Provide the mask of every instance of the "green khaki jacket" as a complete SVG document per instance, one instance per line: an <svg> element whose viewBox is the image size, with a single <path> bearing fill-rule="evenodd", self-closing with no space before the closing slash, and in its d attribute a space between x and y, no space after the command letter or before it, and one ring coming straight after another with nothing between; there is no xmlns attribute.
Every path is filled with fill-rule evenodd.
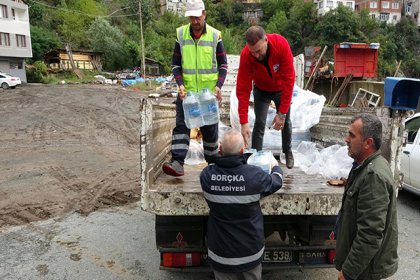
<svg viewBox="0 0 420 280"><path fill-rule="evenodd" d="M359 166L351 170L343 196L342 205L337 223L337 235L335 267L343 272L352 279L366 279L373 280L386 278L394 274L398 268L398 257L397 253L398 239L398 234L396 204L396 192L393 177L388 163L378 150L377 152L368 158Z"/></svg>

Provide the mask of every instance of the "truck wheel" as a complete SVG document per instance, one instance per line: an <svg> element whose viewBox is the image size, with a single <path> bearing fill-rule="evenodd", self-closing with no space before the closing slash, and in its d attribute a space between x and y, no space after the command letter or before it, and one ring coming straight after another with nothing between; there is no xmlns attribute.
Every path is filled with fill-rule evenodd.
<svg viewBox="0 0 420 280"><path fill-rule="evenodd" d="M5 89L9 88L9 85L8 84L4 82L4 84L3 82L1 86L4 90Z"/></svg>

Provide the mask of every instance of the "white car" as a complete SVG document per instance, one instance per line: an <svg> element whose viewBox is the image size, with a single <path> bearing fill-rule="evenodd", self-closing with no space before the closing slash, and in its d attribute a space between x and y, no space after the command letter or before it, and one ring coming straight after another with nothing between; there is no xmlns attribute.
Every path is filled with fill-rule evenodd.
<svg viewBox="0 0 420 280"><path fill-rule="evenodd" d="M2 87L4 89L11 88L15 88L16 86L21 84L21 81L19 77L14 77L4 73L0 73L0 87Z"/></svg>
<svg viewBox="0 0 420 280"><path fill-rule="evenodd" d="M408 134L407 137L407 142L402 149L403 151L401 158L401 171L404 175L403 180L403 188L420 196L420 113L416 113L415 115L405 121L405 128Z"/></svg>

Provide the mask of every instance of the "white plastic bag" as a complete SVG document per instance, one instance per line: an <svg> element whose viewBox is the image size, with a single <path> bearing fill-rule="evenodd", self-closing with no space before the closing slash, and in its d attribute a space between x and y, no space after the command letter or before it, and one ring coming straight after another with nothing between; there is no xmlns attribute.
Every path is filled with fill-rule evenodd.
<svg viewBox="0 0 420 280"><path fill-rule="evenodd" d="M206 162L204 158L204 152L203 145L197 141L193 139L191 139L188 152L186 157L184 163L188 165L197 165Z"/></svg>
<svg viewBox="0 0 420 280"><path fill-rule="evenodd" d="M270 174L273 166L278 165L277 161L274 157L272 152L270 151L257 151L259 152L255 152L248 158L247 162L248 164L258 166L262 168L266 173Z"/></svg>

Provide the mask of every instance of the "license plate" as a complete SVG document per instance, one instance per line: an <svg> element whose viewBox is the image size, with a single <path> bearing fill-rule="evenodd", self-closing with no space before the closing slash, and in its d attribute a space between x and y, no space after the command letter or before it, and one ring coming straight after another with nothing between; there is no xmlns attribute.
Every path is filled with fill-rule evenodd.
<svg viewBox="0 0 420 280"><path fill-rule="evenodd" d="M270 250L264 252L263 261L266 262L283 262L285 263L292 262L292 252L287 250Z"/></svg>

